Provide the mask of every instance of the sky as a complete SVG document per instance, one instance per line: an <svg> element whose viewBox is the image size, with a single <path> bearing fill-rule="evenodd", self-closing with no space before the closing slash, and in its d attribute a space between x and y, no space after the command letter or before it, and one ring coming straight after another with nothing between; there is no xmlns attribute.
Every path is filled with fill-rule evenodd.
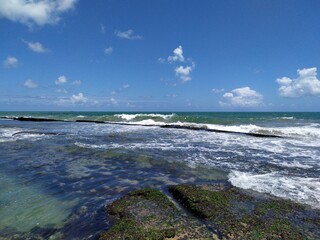
<svg viewBox="0 0 320 240"><path fill-rule="evenodd" d="M320 111L320 80L317 71L320 66L320 0L273 0L265 1L247 0L239 1L223 0L84 0L0 0L0 111L172 111Z"/></svg>

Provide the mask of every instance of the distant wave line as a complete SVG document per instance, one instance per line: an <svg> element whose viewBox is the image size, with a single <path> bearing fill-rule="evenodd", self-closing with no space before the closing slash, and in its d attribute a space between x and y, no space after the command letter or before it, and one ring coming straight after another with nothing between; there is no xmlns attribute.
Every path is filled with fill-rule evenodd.
<svg viewBox="0 0 320 240"><path fill-rule="evenodd" d="M89 120L73 120L75 121L67 120L63 120L47 118L22 117L0 117L0 118L5 119L10 119L18 121L42 122L76 122L89 123L108 124L119 125L134 126L155 127L165 128L172 129L180 129L189 130L202 131L211 132L222 133L239 134L251 136L255 137L268 138L283 138L283 136L282 136L271 134L254 133L250 132L242 132L232 131L217 129L213 129L201 126L196 126L172 124L165 124L161 125L153 124L140 124L136 123L116 122L107 121Z"/></svg>

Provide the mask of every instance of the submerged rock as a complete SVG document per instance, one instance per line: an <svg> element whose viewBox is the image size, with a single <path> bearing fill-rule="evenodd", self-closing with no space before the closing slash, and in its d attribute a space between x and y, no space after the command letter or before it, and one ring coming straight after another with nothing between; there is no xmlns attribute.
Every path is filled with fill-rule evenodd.
<svg viewBox="0 0 320 240"><path fill-rule="evenodd" d="M319 220L320 216L318 210L313 210L305 206L290 201L263 195L256 195L252 193L245 192L235 187L230 186L224 187L220 185L207 185L203 186L185 185L178 185L169 187L169 192L187 209L197 216L205 220L207 226L217 230L220 239L320 239L319 228L320 230Z"/></svg>

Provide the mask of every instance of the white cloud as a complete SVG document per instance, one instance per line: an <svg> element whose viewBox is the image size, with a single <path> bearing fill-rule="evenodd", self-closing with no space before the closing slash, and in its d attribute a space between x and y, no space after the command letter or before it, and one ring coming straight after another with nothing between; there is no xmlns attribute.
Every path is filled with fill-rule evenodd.
<svg viewBox="0 0 320 240"><path fill-rule="evenodd" d="M56 85L60 85L66 83L67 82L67 78L65 76L62 76L58 77L58 78L55 82Z"/></svg>
<svg viewBox="0 0 320 240"><path fill-rule="evenodd" d="M318 68L315 67L311 68L305 68L300 70L299 68L297 71L298 77L295 79L291 79L287 77L278 78L276 81L280 86L278 90L280 95L280 96L284 97L293 98L305 96L311 96L320 95L320 81L317 77L317 69Z"/></svg>
<svg viewBox="0 0 320 240"><path fill-rule="evenodd" d="M130 85L128 84L124 84L122 87L122 89L125 89L130 87Z"/></svg>
<svg viewBox="0 0 320 240"><path fill-rule="evenodd" d="M61 14L69 10L73 9L77 0L36 0L38 1L30 0L0 0L0 17L6 18L10 20L15 22L19 22L26 25L30 27L35 24L41 26L48 24L54 24L58 22L61 18Z"/></svg>
<svg viewBox="0 0 320 240"><path fill-rule="evenodd" d="M278 78L277 81L277 83L281 85L288 86L292 83L292 80L290 78L286 77L281 77L283 78Z"/></svg>
<svg viewBox="0 0 320 240"><path fill-rule="evenodd" d="M77 95L72 95L70 98L71 103L76 104L82 103L86 103L88 101L88 97L87 99L83 94L84 93L80 93Z"/></svg>
<svg viewBox="0 0 320 240"><path fill-rule="evenodd" d="M17 67L18 63L18 59L14 57L10 56L8 56L4 61L4 66L7 68L13 68Z"/></svg>
<svg viewBox="0 0 320 240"><path fill-rule="evenodd" d="M195 62L190 58L185 58L183 54L183 48L181 45L179 46L173 50L173 55L168 57L167 59L161 58L161 57L156 60L160 63L168 63L174 65L174 71L176 76L184 83L193 79L191 77L191 73L195 68Z"/></svg>
<svg viewBox="0 0 320 240"><path fill-rule="evenodd" d="M143 39L143 37L139 35L134 35L134 33L132 29L130 29L126 31L118 31L118 30L114 33L117 37L131 40L139 40Z"/></svg>
<svg viewBox="0 0 320 240"><path fill-rule="evenodd" d="M71 9L73 9L75 4L78 1L76 0L58 0L57 3L58 3L57 8L60 11L65 11Z"/></svg>
<svg viewBox="0 0 320 240"><path fill-rule="evenodd" d="M190 75L194 68L194 64L193 66L189 66L183 67L185 66L180 66L176 68L175 69L176 76L177 76L183 81L181 82L186 82L191 80L191 76Z"/></svg>
<svg viewBox="0 0 320 240"><path fill-rule="evenodd" d="M220 89L213 88L212 91L214 93L221 93L225 91L225 89L224 88Z"/></svg>
<svg viewBox="0 0 320 240"><path fill-rule="evenodd" d="M71 83L73 85L81 85L82 81L81 83L81 80L76 80Z"/></svg>
<svg viewBox="0 0 320 240"><path fill-rule="evenodd" d="M113 53L113 49L110 45L109 47L104 49L104 53L107 55L111 55L112 51Z"/></svg>
<svg viewBox="0 0 320 240"><path fill-rule="evenodd" d="M33 89L38 87L38 85L30 79L28 80L24 83L24 86L28 88Z"/></svg>
<svg viewBox="0 0 320 240"><path fill-rule="evenodd" d="M177 47L179 48L174 49L173 53L175 54L173 56L169 56L168 58L168 62L170 63L178 61L183 62L184 62L183 50L182 46Z"/></svg>
<svg viewBox="0 0 320 240"><path fill-rule="evenodd" d="M38 42L24 41L23 39L23 42L27 44L29 49L35 52L40 53L45 53L51 51L48 49L44 48L42 44Z"/></svg>
<svg viewBox="0 0 320 240"><path fill-rule="evenodd" d="M238 88L224 94L223 96L223 100L218 103L222 106L226 106L245 107L254 107L259 105L262 104L263 96L263 95L253 90L249 87L245 87L241 88Z"/></svg>

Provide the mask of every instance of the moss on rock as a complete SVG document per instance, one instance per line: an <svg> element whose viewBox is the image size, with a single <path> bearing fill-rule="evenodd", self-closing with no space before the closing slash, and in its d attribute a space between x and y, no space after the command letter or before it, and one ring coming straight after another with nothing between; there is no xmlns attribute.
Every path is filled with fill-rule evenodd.
<svg viewBox="0 0 320 240"><path fill-rule="evenodd" d="M320 239L319 211L293 202L265 195L257 195L252 192L247 192L240 189L222 184L213 184L211 185L177 185L169 187L169 191L188 211L178 210L165 194L157 190L148 188L134 191L129 193L106 207L107 211L115 220L115 224L107 231L101 234L100 240L112 239L157 240L164 239L168 240L197 239L246 239L250 240L289 239Z"/></svg>
<svg viewBox="0 0 320 240"><path fill-rule="evenodd" d="M205 186L183 185L177 185L169 187L169 192L187 209L197 216L204 219L209 227L217 231L222 239L294 239L320 239L319 233L312 230L319 227L312 221L311 232L306 231L304 223L310 224L310 220L306 221L308 217L306 213L309 211L305 206L286 200L268 197L262 198L258 198L237 188L229 186L222 187L217 185ZM312 210L313 213L319 214L318 210Z"/></svg>
<svg viewBox="0 0 320 240"><path fill-rule="evenodd" d="M131 192L118 200L107 206L107 210L109 214L114 216L118 221L112 226L110 230L101 234L100 238L101 240L108 239L163 239L175 236L175 229L173 225L175 215L179 212L164 194L159 191L154 189L146 188L147 189L138 190Z"/></svg>
<svg viewBox="0 0 320 240"><path fill-rule="evenodd" d="M102 233L100 236L100 240L112 239L145 240L153 240L170 239L174 240L191 239L198 240L212 239L212 233L201 223L197 219L178 210L173 203L169 200L165 194L155 189L146 188L131 192L106 207L107 211L116 221L114 225L107 231Z"/></svg>

